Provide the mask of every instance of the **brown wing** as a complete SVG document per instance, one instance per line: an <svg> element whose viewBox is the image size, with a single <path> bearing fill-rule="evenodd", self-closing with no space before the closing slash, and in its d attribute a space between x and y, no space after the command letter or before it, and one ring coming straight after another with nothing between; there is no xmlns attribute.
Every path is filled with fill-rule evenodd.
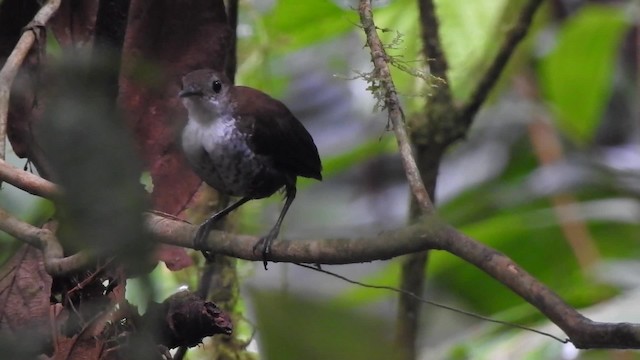
<svg viewBox="0 0 640 360"><path fill-rule="evenodd" d="M322 180L321 172L322 168L317 148L311 136L306 129L284 104L262 92L248 87L236 86L234 89L238 103L236 110L238 125L241 131L250 134L250 145L257 154L269 156L274 160L275 167L282 172Z"/></svg>

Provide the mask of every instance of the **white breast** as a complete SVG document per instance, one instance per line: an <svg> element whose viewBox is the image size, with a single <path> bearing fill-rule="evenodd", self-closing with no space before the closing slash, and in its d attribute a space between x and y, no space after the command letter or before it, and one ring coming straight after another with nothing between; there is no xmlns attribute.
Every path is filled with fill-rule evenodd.
<svg viewBox="0 0 640 360"><path fill-rule="evenodd" d="M232 118L221 118L207 124L190 120L183 131L182 138L182 144L186 157L197 174L211 186L224 193L236 196L244 196L247 192L263 167L260 161L247 145L247 136L236 129Z"/></svg>

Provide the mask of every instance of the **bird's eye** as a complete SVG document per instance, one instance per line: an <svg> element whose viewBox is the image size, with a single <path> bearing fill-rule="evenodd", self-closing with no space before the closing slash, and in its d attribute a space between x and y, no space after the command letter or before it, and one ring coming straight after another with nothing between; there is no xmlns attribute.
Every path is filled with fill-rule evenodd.
<svg viewBox="0 0 640 360"><path fill-rule="evenodd" d="M222 85L220 81L218 80L214 80L212 84L212 89L215 93L219 93L221 91L222 87Z"/></svg>

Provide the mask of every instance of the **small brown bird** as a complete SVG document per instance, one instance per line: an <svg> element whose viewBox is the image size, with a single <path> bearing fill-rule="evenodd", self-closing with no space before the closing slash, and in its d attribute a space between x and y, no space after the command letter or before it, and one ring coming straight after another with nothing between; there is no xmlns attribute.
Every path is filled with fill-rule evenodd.
<svg viewBox="0 0 640 360"><path fill-rule="evenodd" d="M219 192L227 195L241 197L237 201L210 217L199 227L194 242L198 248L208 235L214 223L249 200L268 197L284 187L285 193L285 204L274 226L254 247L254 251L261 245L265 270L272 242L277 237L283 220L296 194L296 179L300 176L322 180L322 166L316 146L311 136L305 128L283 103L258 90L248 87L232 85L223 73L207 69L192 72L183 77L182 88L179 95L188 112L188 122L182 133L182 147L191 166L201 179Z"/></svg>

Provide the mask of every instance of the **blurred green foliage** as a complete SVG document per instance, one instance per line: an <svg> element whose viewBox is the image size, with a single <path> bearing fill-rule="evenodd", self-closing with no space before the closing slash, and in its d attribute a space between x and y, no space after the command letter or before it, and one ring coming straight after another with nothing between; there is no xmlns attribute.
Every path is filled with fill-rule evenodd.
<svg viewBox="0 0 640 360"><path fill-rule="evenodd" d="M566 241L546 194L531 194L526 181L541 167L525 137L510 149L509 163L499 174L483 184L469 188L440 206L441 215L467 234L505 253L575 306L585 307L615 296L621 292L617 285L599 281L579 267L574 254ZM565 21L554 24L548 7L543 7L536 16L533 28L516 52L506 74L527 72L530 65L540 59L535 75L546 103L554 113L560 136L576 145L589 144L602 120L603 110L609 102L618 54L623 37L630 25L622 9L614 6L586 5ZM269 83L252 82L264 75L264 66L274 67L283 56L360 31L354 9L336 6L332 1L318 0L303 2L283 0L264 13L253 12L261 25L253 35L242 39L240 58L248 61L240 67L243 77L269 92ZM467 1L436 0L441 37L449 64L449 84L456 99L464 102L498 50L505 33L516 20L525 1L489 0ZM433 287L454 295L466 309L487 315L492 314L518 323L543 320L539 312L494 280L472 266L446 253L434 252L429 262L428 277ZM423 69L417 1L395 0L374 9L375 21L391 55L419 70ZM585 221L604 259L636 259L640 252L634 241L640 232L639 224L611 219ZM372 141L356 144L345 152L323 159L326 178L336 176L370 159L395 150L395 141L385 138L382 143ZM407 114L420 114L424 105L423 96L429 93L428 84L405 71L392 69L398 92L403 96ZM353 309L395 298L394 293L354 286L333 299L331 310ZM485 346L457 347L445 358L494 358L494 349L512 337L491 331L483 339ZM259 325L268 327L262 341L272 359L275 345L281 356L285 350L280 340L269 335L273 321L279 321L282 328L297 327L295 318L286 323L287 313L264 320L266 309L261 298L256 296ZM580 202L628 195L603 184L599 187L577 188L571 192ZM365 278L366 283L397 286L400 271L397 261L390 261L383 269ZM562 347L557 345L534 348L526 358L557 358ZM556 36L551 46L547 40L541 59L536 42L542 32L551 32ZM338 323L323 322L327 332L334 331ZM272 300L271 312L280 311L282 304ZM360 335L343 334L354 344ZM506 81L500 83L501 89L513 85ZM309 304L309 314L315 311L315 305ZM282 79L278 78L278 89L282 90ZM575 151L570 144L567 151Z"/></svg>
<svg viewBox="0 0 640 360"><path fill-rule="evenodd" d="M624 9L601 5L590 5L584 7L577 13L566 21L558 32L555 46L542 60L539 67L540 83L546 98L551 104L556 113L556 120L558 125L568 137L581 144L588 144L592 139L595 131L600 124L603 112L610 99L618 52L623 37L631 25L628 20Z"/></svg>
<svg viewBox="0 0 640 360"><path fill-rule="evenodd" d="M276 1L275 6L267 11L263 16L264 26L271 42L281 45L273 48L275 55L283 54L328 40L352 30L354 24L357 20L357 13L340 7L331 1L316 1L312 4L294 0Z"/></svg>
<svg viewBox="0 0 640 360"><path fill-rule="evenodd" d="M332 306L326 302L275 292L254 292L253 298L259 324L265 359L291 360L296 359L322 360L329 359L373 360L377 359L384 360L401 358L391 345L392 331L383 321L374 317L363 315L354 310Z"/></svg>

